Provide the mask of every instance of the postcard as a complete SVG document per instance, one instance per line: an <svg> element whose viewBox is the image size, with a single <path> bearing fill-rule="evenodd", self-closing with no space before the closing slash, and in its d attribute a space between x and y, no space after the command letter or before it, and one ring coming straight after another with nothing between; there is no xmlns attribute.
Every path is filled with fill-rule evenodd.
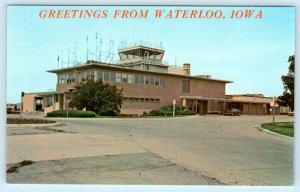
<svg viewBox="0 0 300 192"><path fill-rule="evenodd" d="M295 7L255 7L163 6L34 6L8 5L7 10L7 153L6 175L8 184L82 184L149 185L275 186L290 186L294 184L294 96L295 30Z"/></svg>

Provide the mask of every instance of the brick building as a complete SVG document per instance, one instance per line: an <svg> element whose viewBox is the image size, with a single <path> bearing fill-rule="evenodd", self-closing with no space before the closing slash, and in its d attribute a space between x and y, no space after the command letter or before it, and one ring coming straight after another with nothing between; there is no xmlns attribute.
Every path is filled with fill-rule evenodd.
<svg viewBox="0 0 300 192"><path fill-rule="evenodd" d="M119 54L120 60L118 64L114 64L97 61L88 60L85 64L47 71L57 75L57 82L56 91L51 92L33 93L26 93L23 98L23 112L42 111L46 113L51 111L65 109L69 101L67 97L77 83L84 81L88 79L101 80L108 84L115 85L119 88L123 88L123 95L125 99L121 109L121 113L126 114L139 114L168 105L172 105L173 101L187 110L195 111L200 114L215 113L222 113L226 107L235 107L240 109L247 114L268 114L270 104L269 100L259 101L248 101L225 95L226 84L232 82L226 80L214 79L209 75L205 75L191 76L191 65L187 63L183 64L183 67L171 66L162 60L165 52L161 47L155 47L143 44L119 49ZM254 111L253 104L254 102L256 106Z"/></svg>
<svg viewBox="0 0 300 192"><path fill-rule="evenodd" d="M203 114L215 111L222 112L224 107L225 95L225 85L231 81L214 79L209 76L194 76L190 75L190 64L183 64L183 67L171 66L162 60L165 52L161 47L156 47L145 45L135 45L135 46L119 49L120 60L118 64L113 64L97 61L88 60L85 64L76 66L48 71L48 72L57 74L57 82L56 91L52 92L34 93L26 93L23 98L23 112L40 111L45 111L45 113L52 111L66 108L68 101L66 96L73 88L75 84L88 79L101 80L110 84L115 85L119 88L123 88L123 93L125 101L121 109L121 113L128 114L141 114L145 111L149 111L153 109L157 109L163 106L171 105L175 99L176 103L186 108L186 110L193 110Z"/></svg>

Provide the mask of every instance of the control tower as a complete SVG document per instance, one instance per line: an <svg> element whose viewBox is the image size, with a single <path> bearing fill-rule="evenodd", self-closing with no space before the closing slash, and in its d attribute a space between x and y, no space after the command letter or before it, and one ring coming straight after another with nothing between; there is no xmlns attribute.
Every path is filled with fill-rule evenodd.
<svg viewBox="0 0 300 192"><path fill-rule="evenodd" d="M165 52L163 48L143 43L140 43L135 45L127 47L120 48L118 51L120 58L119 64L124 67L132 68L141 70L145 70L159 72L168 72L168 64L162 61Z"/></svg>

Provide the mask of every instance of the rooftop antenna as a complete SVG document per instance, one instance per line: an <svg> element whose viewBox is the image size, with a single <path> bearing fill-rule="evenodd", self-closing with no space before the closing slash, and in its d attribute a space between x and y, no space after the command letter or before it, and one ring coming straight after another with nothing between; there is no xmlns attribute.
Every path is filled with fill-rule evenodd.
<svg viewBox="0 0 300 192"><path fill-rule="evenodd" d="M177 66L177 58L175 56L175 66Z"/></svg>
<svg viewBox="0 0 300 192"><path fill-rule="evenodd" d="M63 49L62 51L62 55L61 64L61 68L63 68Z"/></svg>
<svg viewBox="0 0 300 192"><path fill-rule="evenodd" d="M111 55L110 63L111 63L114 57L114 52L112 52L112 57ZM114 50L114 41L112 41L112 50Z"/></svg>
<svg viewBox="0 0 300 192"><path fill-rule="evenodd" d="M57 57L57 62L58 68L59 70L59 54Z"/></svg>
<svg viewBox="0 0 300 192"><path fill-rule="evenodd" d="M101 52L102 42L102 38L100 38L100 40L99 45L100 43L99 50L99 55L98 59L101 63Z"/></svg>
<svg viewBox="0 0 300 192"><path fill-rule="evenodd" d="M109 57L111 53L111 50L113 42L114 41L110 40L110 45L108 54L104 62L106 62Z"/></svg>
<svg viewBox="0 0 300 192"><path fill-rule="evenodd" d="M77 65L78 62L77 57L77 42L76 40L75 47L75 64Z"/></svg>
<svg viewBox="0 0 300 192"><path fill-rule="evenodd" d="M95 37L96 41L95 45L96 44L95 58L96 61L97 59L97 50L98 52L97 48L97 44L98 34L96 33Z"/></svg>
<svg viewBox="0 0 300 192"><path fill-rule="evenodd" d="M89 49L88 46L88 35L86 38L87 50L87 62L88 60Z"/></svg>

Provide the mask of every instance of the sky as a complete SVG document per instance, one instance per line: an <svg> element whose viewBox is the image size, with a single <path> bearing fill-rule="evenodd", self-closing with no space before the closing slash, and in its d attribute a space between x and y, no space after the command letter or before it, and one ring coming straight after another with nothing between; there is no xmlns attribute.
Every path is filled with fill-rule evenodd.
<svg viewBox="0 0 300 192"><path fill-rule="evenodd" d="M167 6L163 7L138 7L104 6L94 7L28 6L9 6L7 16L7 103L20 103L21 92L39 92L55 90L57 79L56 75L45 71L63 67L72 66L75 62L75 54L78 62L85 62L87 57L87 47L89 51L88 59L95 59L97 49L97 58L102 52L102 62L106 57L106 53L110 50L111 54L107 61L118 61L117 49L123 44L129 45L134 42L142 41L164 46L165 51L164 60L170 64L180 66L184 63L191 63L191 75L211 75L212 78L228 80L235 82L226 85L226 94L233 94L260 93L266 96L279 96L283 91L281 76L287 73L289 64L287 61L289 56L295 54L295 9L291 7L174 7ZM50 19L39 19L39 11L51 9L79 9L108 10L108 18ZM174 10L178 9L185 10L222 10L225 19L190 19L180 18L176 19L154 18L152 13L155 9ZM111 18L115 9L143 10L148 9L150 13L148 18L134 19ZM262 10L263 19L230 19L229 16L232 10L245 10L248 9L257 11ZM59 64L57 60L58 54L60 58ZM86 39L88 35L89 40L87 45Z"/></svg>

